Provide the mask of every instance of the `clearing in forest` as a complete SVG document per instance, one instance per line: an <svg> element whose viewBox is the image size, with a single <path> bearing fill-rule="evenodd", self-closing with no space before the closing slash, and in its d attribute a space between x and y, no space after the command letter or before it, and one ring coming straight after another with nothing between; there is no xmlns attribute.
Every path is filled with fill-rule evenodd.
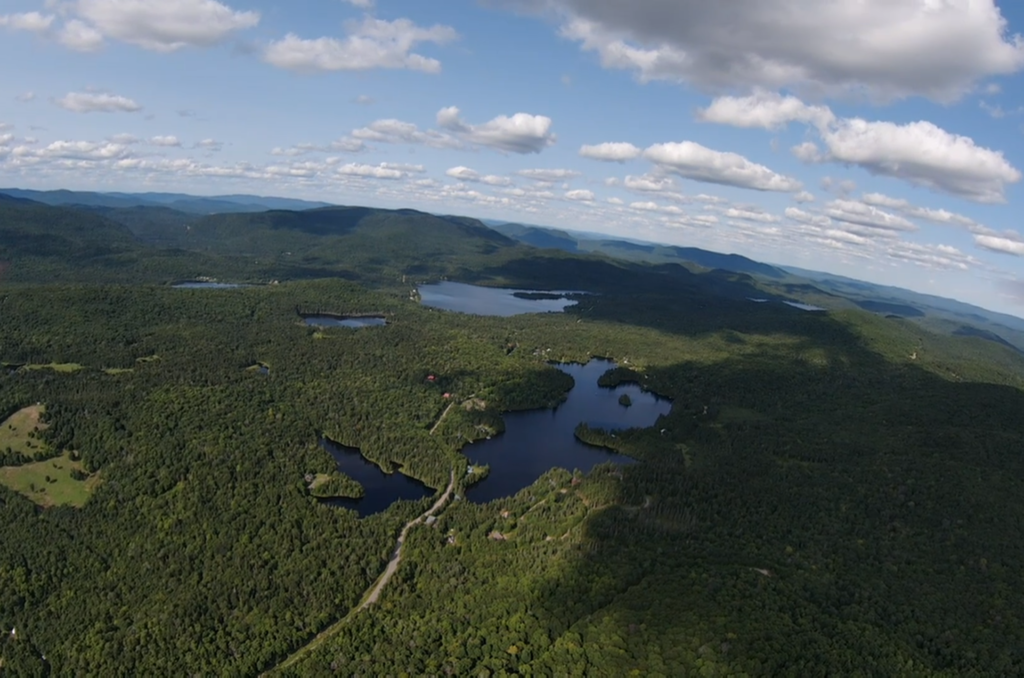
<svg viewBox="0 0 1024 678"><path fill-rule="evenodd" d="M67 505L79 508L84 505L101 480L97 474L79 480L73 477L73 473L85 475L80 461L73 461L69 452L59 457L21 466L0 468L0 483L21 494L42 507Z"/></svg>
<svg viewBox="0 0 1024 678"><path fill-rule="evenodd" d="M25 366L24 369L31 370L38 370L49 369L59 373L72 373L84 369L83 365L75 363L51 363L47 364L30 364Z"/></svg>
<svg viewBox="0 0 1024 678"><path fill-rule="evenodd" d="M12 452L31 457L35 457L46 451L46 444L33 435L47 427L40 420L46 408L42 405L35 405L21 409L12 415L0 424L0 453L6 452L9 447Z"/></svg>

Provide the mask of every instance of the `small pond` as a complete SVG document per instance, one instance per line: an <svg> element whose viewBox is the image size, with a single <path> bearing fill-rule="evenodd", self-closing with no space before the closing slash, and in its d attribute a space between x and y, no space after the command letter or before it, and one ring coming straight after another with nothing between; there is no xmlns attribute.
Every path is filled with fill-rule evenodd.
<svg viewBox="0 0 1024 678"><path fill-rule="evenodd" d="M380 316L346 316L324 315L307 315L302 317L306 325L328 328L339 327L358 328L382 326L388 325L386 319Z"/></svg>
<svg viewBox="0 0 1024 678"><path fill-rule="evenodd" d="M541 292L529 290L484 287L448 281L433 284L421 285L418 290L422 304L434 308L478 315L495 316L510 316L531 313L561 312L578 302L568 297L584 293L567 291L551 292Z"/></svg>
<svg viewBox="0 0 1024 678"><path fill-rule="evenodd" d="M204 281L187 281L175 284L171 287L178 289L235 289L245 286L241 284Z"/></svg>
<svg viewBox="0 0 1024 678"><path fill-rule="evenodd" d="M535 482L543 474L555 467L588 472L598 463L632 464L635 460L608 450L584 444L575 437L575 428L581 423L606 430L653 426L660 415L667 415L671 408L671 401L644 391L637 385L623 385L611 390L598 386L598 377L616 366L614 362L603 360L592 360L587 365L567 364L555 366L575 379L575 384L566 401L553 410L547 409L503 414L506 431L495 438L467 445L462 451L474 464L490 465L490 474L483 480L467 489L467 498L479 504L512 495ZM630 397L633 405L626 407L618 402L623 393Z"/></svg>
<svg viewBox="0 0 1024 678"><path fill-rule="evenodd" d="M320 445L335 459L338 471L360 483L364 487L365 495L358 499L342 498L322 499L323 504L355 510L361 518L384 511L398 500L418 500L432 495L436 492L422 483L399 472L387 474L377 465L364 457L357 448L348 447L323 438Z"/></svg>

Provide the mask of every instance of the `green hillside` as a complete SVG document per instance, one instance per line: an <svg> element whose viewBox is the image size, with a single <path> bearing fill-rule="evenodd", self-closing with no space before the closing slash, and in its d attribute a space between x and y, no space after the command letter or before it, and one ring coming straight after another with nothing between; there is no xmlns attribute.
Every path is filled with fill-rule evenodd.
<svg viewBox="0 0 1024 678"><path fill-rule="evenodd" d="M0 213L0 417L19 446L31 428L33 457L13 448L0 474L0 675L663 675L865 675L898 676L1017 675L1024 672L1024 614L1015 594L1024 588L1024 457L1024 355L986 336L959 336L864 308L832 292L830 313L807 313L775 300L816 293L802 281L767 282L749 274L528 247L469 219L355 207L204 216L180 224L178 212L131 207L102 212L2 201ZM481 505L465 500L471 446L504 429L503 413L557 404L572 383L548 362L586 361L599 355L619 362L600 384L635 383L674 402L656 428L578 431L589 442L629 456L636 464L598 466L589 475L555 468L514 496ZM415 284L444 277L465 282L590 292L563 313L494 317L436 311L409 294ZM359 491L319 443L323 436L359 450L382 469L419 479L437 493L366 517L318 501L317 479ZM386 317L387 325L357 330L306 326L297 310ZM167 283L204 276L259 284L226 290L174 290ZM368 602L404 531L406 538L393 578Z"/></svg>

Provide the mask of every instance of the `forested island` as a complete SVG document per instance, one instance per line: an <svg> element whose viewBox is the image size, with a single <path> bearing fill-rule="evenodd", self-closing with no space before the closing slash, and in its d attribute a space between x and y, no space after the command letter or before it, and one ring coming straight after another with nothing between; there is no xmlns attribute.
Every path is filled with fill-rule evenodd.
<svg viewBox="0 0 1024 678"><path fill-rule="evenodd" d="M54 208L25 200L0 204L0 675L475 675L793 675L1016 675L1023 672L1024 506L1024 356L1011 347L850 306L818 312L750 299L784 299L795 282L529 247L467 218L351 207L189 217L187 231L171 210ZM504 413L558 406L574 383L551 363L584 363L599 356L619 363L597 381L607 389L630 383L673 402L656 427L610 430L583 422L576 436L637 462L599 465L589 473L554 467L516 495L480 504L465 499L466 490L488 474L471 463L471 447L502 432ZM543 300L570 288L590 293L563 312L489 316L430 309L409 293L416 285L444 280L537 291ZM434 492L365 517L323 499L361 496L363 487L342 473L321 442L326 439L358 450L385 473L406 473ZM385 325L355 328L306 325L304 313L387 320ZM180 280L244 283L231 288L179 289Z"/></svg>

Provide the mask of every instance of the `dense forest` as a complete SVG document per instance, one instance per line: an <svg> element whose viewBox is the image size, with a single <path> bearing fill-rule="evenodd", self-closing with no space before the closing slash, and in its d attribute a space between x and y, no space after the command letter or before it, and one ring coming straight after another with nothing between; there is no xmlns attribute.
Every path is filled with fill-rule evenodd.
<svg viewBox="0 0 1024 678"><path fill-rule="evenodd" d="M0 510L0 675L558 675L1013 675L1024 673L1024 610L1019 603L1024 555L1024 359L1018 351L977 336L949 336L857 308L824 314L747 300L767 295L764 285L747 275L533 249L466 219L353 208L195 217L187 225L138 207L114 214L0 201ZM639 460L628 466L601 465L589 474L555 468L515 496L481 505L463 500L466 443L501 430L502 412L558 405L573 382L549 362L616 359L600 384L636 383L674 402L661 427L612 432L583 426L578 436ZM360 488L339 473L321 438L357 448L385 471L401 470L439 492L456 476L454 499L407 531L401 563L377 602L351 614L392 557L398 532L437 500L401 501L373 517L323 504L317 496L358 496ZM485 317L427 309L410 294L416 283L445 278L539 290L581 289L593 292L562 314ZM387 326L358 329L307 327L297 311L385 315ZM174 289L170 283L201 278L252 283L236 289Z"/></svg>

